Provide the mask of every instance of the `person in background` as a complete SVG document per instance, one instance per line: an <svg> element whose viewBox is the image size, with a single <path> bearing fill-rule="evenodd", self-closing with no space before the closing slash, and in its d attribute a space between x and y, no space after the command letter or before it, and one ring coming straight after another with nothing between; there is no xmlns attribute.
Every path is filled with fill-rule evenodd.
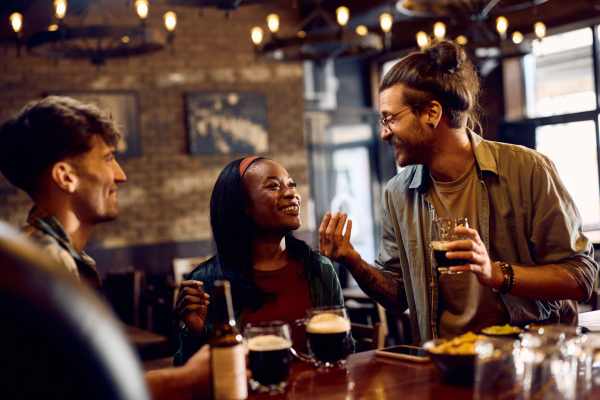
<svg viewBox="0 0 600 400"><path fill-rule="evenodd" d="M345 265L366 293L384 305L402 311L409 307L415 343L441 336L450 336L496 324L524 325L530 322L557 322L574 325L577 321L577 302L590 298L598 268L592 257L592 245L582 232L581 219L553 164L546 156L524 147L485 140L473 131L480 87L476 71L461 47L449 41L442 41L425 50L412 53L402 59L384 76L379 89L381 137L392 146L397 164L405 168L387 183L383 197L383 230L380 250L375 267L366 263L350 244L351 223L345 214L325 214L320 227L320 245L323 254ZM450 242L445 255L451 259L467 259L467 263L449 268L454 274L438 274L430 250L433 221L441 217L467 217L470 225L456 228L454 233L464 238Z"/></svg>
<svg viewBox="0 0 600 400"><path fill-rule="evenodd" d="M213 188L210 205L210 215L213 234L217 249L216 255L196 268L191 274L190 279L183 282L176 304L176 312L180 320L180 346L175 356L176 365L183 363L211 336L214 318L209 299L215 280L226 279L231 282L235 318L243 324L277 320L293 323L297 319L305 317L307 309L322 306L343 306L343 299L339 282L331 261L312 250L306 243L294 237L291 232L300 228L300 196L297 191L296 184L284 167L274 161L262 157L252 156L230 162L221 172ZM293 342L301 347L304 342L299 329Z"/></svg>
<svg viewBox="0 0 600 400"><path fill-rule="evenodd" d="M113 220L118 216L118 186L126 181L126 175L115 158L115 147L120 136L112 120L97 107L67 97L51 96L38 101L31 101L13 118L5 122L0 129L0 170L9 182L26 192L34 203L23 231L38 242L57 265L69 271L74 277L96 289L100 288L100 280L94 260L83 251L94 229L98 224ZM208 360L208 349L204 349L193 356L185 366L148 372L145 377L155 399L182 398L210 398L210 368Z"/></svg>

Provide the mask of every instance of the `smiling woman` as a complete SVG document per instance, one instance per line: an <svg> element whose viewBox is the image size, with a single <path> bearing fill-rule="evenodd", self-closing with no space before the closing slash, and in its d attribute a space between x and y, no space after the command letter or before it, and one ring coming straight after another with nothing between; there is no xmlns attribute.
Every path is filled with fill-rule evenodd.
<svg viewBox="0 0 600 400"><path fill-rule="evenodd" d="M313 251L306 243L294 237L291 233L301 227L300 210L301 198L297 191L295 182L284 167L275 161L260 157L253 156L233 161L223 169L214 186L211 198L211 225L218 254L195 268L188 281L184 281L177 300L176 311L180 320L180 345L175 357L176 365L184 362L212 335L214 314L209 301L216 280L227 278L231 283L234 310L237 320L243 324L277 320L291 322L306 316L306 311L314 307L343 305L340 285L330 260ZM293 337L296 346L304 347L301 331Z"/></svg>

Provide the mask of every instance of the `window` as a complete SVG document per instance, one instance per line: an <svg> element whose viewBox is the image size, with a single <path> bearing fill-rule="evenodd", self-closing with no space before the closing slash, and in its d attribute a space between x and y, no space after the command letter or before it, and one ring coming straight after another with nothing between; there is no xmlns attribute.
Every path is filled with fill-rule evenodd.
<svg viewBox="0 0 600 400"><path fill-rule="evenodd" d="M555 164L562 181L576 204L583 220L584 230L600 230L600 202L599 155L600 151L598 126L599 122L598 92L597 85L598 57L594 55L594 50L597 46L600 27L589 27L545 37L542 41L534 41L531 54L522 59L525 92L526 118L519 122L535 126L534 132L536 149L550 158Z"/></svg>
<svg viewBox="0 0 600 400"><path fill-rule="evenodd" d="M528 115L532 117L540 117L592 110L596 108L596 95L594 89L593 59L592 54L593 31L590 27L548 37L541 41L533 41L533 51L525 65L529 66L530 71L526 71L526 79L531 80L527 91Z"/></svg>
<svg viewBox="0 0 600 400"><path fill-rule="evenodd" d="M536 149L546 155L554 162L564 184L574 200L583 220L586 225L600 225L600 196L598 170L598 161L596 143L596 126L594 121L581 121L562 124L556 124L543 126L536 129ZM569 140L569 138L576 138L576 140Z"/></svg>

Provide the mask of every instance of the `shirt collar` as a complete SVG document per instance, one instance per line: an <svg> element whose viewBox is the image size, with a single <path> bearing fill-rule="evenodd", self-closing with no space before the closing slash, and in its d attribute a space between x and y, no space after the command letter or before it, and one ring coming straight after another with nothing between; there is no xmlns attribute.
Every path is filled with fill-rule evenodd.
<svg viewBox="0 0 600 400"><path fill-rule="evenodd" d="M61 224L56 218L42 209L36 206L34 206L30 211L27 219L27 223L33 226L56 239L57 240L69 244L72 248L69 238Z"/></svg>
<svg viewBox="0 0 600 400"><path fill-rule="evenodd" d="M67 234L59 220L39 207L35 206L30 211L27 220L28 224L38 229L57 240L71 255L76 260L80 260L90 265L96 265L93 259L83 251L79 252L73 246Z"/></svg>
<svg viewBox="0 0 600 400"><path fill-rule="evenodd" d="M494 156L491 150L489 142L478 135L471 130L467 129L467 135L471 143L475 159L476 166L479 171L485 171L498 174L496 158ZM427 167L423 165L416 165L409 185L409 189L417 189L422 192L427 190L429 183L429 171Z"/></svg>

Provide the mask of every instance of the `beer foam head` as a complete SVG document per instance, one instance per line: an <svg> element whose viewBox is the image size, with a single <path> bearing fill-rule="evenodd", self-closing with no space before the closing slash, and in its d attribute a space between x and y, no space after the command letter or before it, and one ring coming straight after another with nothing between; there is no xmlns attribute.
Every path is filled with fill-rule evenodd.
<svg viewBox="0 0 600 400"><path fill-rule="evenodd" d="M248 339L248 349L251 351L266 351L281 350L289 348L292 346L292 343L288 340L282 337L274 335L262 335L260 336L256 336Z"/></svg>
<svg viewBox="0 0 600 400"><path fill-rule="evenodd" d="M332 313L323 313L315 315L311 318L307 326L307 332L312 333L317 333L326 334L347 332L350 331L350 322L342 316Z"/></svg>
<svg viewBox="0 0 600 400"><path fill-rule="evenodd" d="M432 241L431 243L431 247L432 247L434 251L447 251L449 242L447 241Z"/></svg>

